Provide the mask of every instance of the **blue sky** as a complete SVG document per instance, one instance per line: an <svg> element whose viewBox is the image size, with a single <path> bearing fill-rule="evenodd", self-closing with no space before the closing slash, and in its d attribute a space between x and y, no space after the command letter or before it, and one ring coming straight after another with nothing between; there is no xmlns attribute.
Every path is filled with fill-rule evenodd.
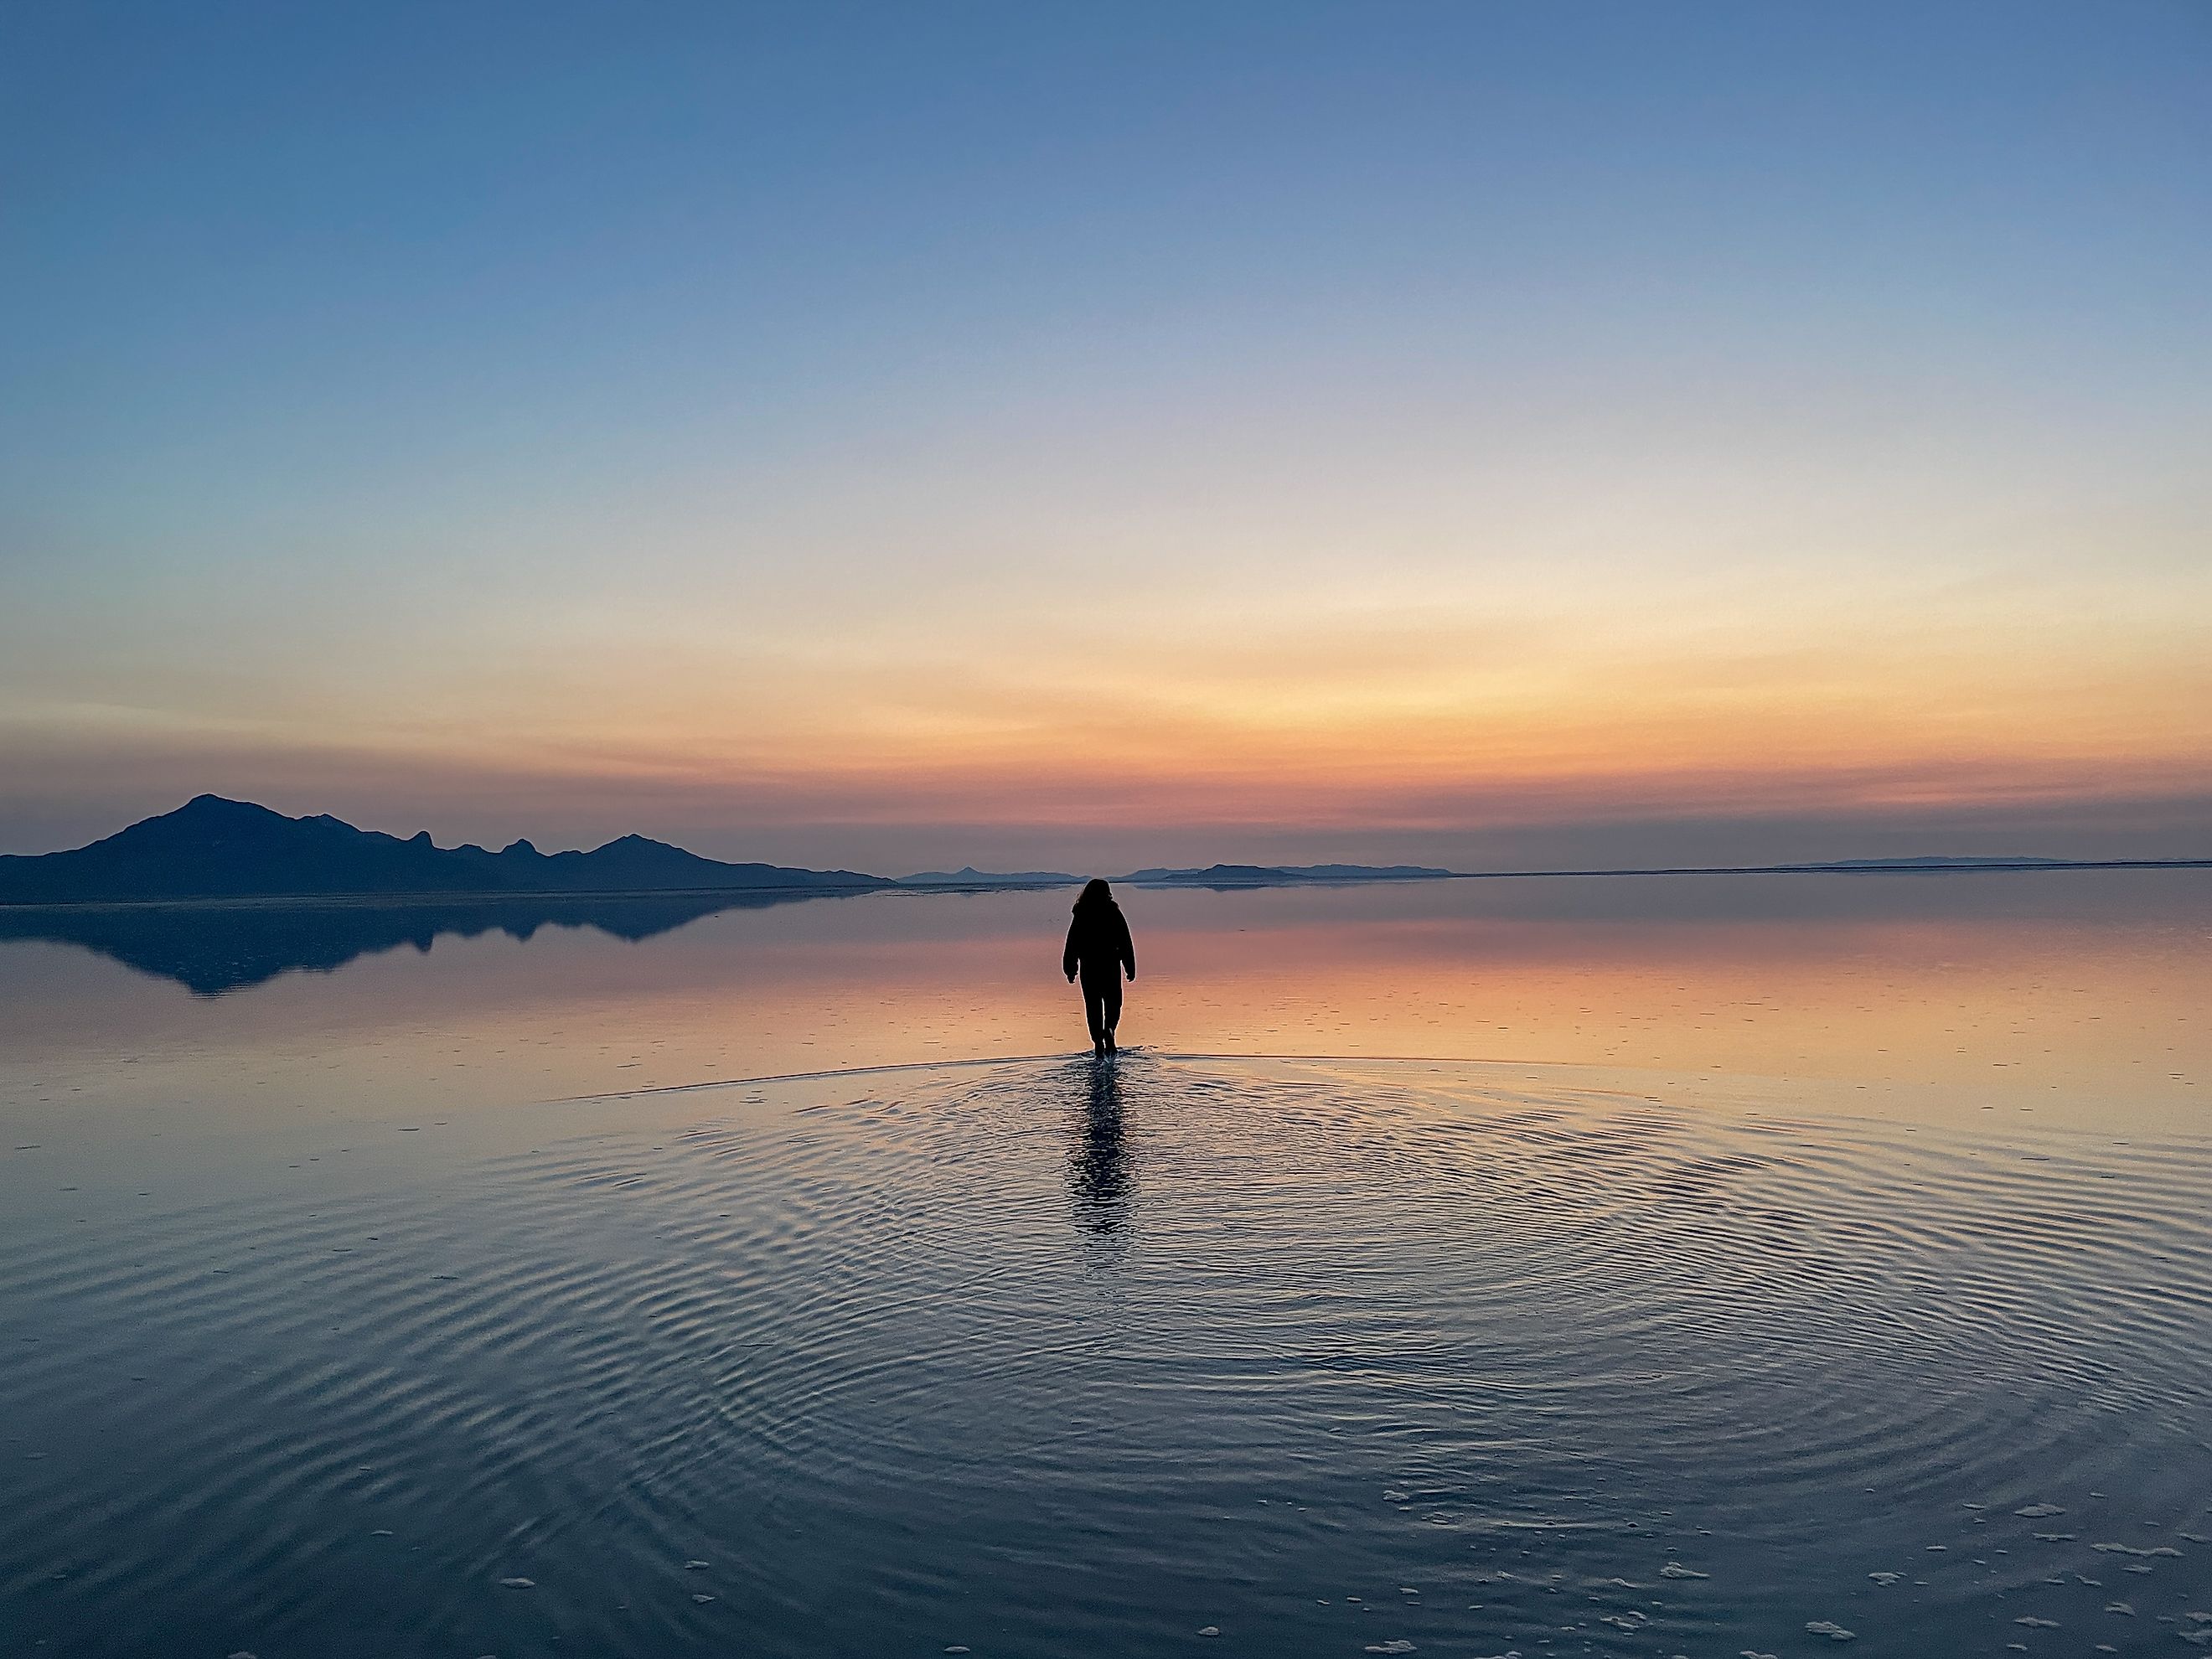
<svg viewBox="0 0 2212 1659"><path fill-rule="evenodd" d="M2212 12L2173 6L1483 6L994 8L23 7L0 27L0 846L38 851L209 787L399 828L556 842L643 827L717 850L872 861L1498 850L1632 830L1672 855L1767 836L1776 857L1927 836L2167 851L2212 828L2212 684L2207 684Z"/></svg>

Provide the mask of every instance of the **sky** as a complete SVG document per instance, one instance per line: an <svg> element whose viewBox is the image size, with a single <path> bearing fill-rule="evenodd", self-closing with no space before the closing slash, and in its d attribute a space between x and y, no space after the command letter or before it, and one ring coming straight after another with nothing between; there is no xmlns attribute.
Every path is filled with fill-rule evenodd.
<svg viewBox="0 0 2212 1659"><path fill-rule="evenodd" d="M450 842L586 846L635 830L719 855L878 870L1402 858L1480 869L1945 854L2212 855L2212 9L2200 3L774 5L109 5L37 2L0 9L0 853L71 846L206 790Z"/></svg>

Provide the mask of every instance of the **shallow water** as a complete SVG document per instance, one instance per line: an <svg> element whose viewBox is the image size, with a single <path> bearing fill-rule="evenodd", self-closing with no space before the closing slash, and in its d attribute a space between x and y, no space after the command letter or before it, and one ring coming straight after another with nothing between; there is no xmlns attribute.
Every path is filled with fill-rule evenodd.
<svg viewBox="0 0 2212 1659"><path fill-rule="evenodd" d="M1996 1653L2185 1652L2212 1638L2212 1163L2198 1110L2205 890L1897 882L1822 917L1848 890L1667 906L1656 893L1472 900L1393 893L1135 896L1147 1042L1107 1068L1060 1057L916 1066L919 1030L988 1057L1065 1041L1066 997L1012 987L1064 901L1037 894L818 905L705 917L635 944L596 929L457 936L204 996L67 943L0 945L13 988L1 1171L0 1652L214 1654L908 1653ZM1461 1057L1504 1024L1516 1046L1495 1060L1242 1059L1198 1041L1267 1013L1338 1055L1427 1030ZM703 1079L802 1068L836 1074L692 1088Z"/></svg>

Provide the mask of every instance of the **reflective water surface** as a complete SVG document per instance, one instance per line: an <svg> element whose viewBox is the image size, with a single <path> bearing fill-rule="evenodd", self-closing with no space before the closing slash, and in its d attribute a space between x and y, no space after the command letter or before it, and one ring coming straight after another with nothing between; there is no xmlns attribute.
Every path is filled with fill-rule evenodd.
<svg viewBox="0 0 2212 1659"><path fill-rule="evenodd" d="M2177 1652L2212 1645L2212 873L1532 882L1240 893L1124 893L1140 957L1117 1064L1095 1066L1055 958L1068 894L881 895L750 908L307 910L7 917L0 942L0 1652L125 1654L1444 1653Z"/></svg>

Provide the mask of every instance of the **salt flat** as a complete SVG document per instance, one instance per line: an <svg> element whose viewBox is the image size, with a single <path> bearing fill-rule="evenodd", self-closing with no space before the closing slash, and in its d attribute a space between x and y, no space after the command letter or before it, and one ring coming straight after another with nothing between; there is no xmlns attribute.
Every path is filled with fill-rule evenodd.
<svg viewBox="0 0 2212 1659"><path fill-rule="evenodd" d="M1826 917L1675 908L1418 914L1413 895L1178 895L1133 916L1146 964L1119 1062L1039 1054L1074 1024L1063 996L1018 985L1050 895L866 899L701 921L638 944L586 929L458 937L205 997L63 945L16 945L2 1155L0 1626L21 1652L607 1653L1676 1653L2182 1651L2212 1626L2212 1142L2194 1121L2203 974L2197 890L1960 877L1900 919L1892 886ZM85 1018L33 1021L42 985Z"/></svg>

